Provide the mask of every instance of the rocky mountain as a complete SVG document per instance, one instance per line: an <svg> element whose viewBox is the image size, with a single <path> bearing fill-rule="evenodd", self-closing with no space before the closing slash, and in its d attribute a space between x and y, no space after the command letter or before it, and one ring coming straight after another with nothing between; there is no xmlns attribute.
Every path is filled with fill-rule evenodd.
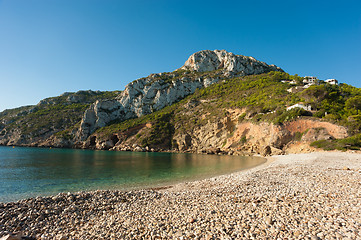
<svg viewBox="0 0 361 240"><path fill-rule="evenodd" d="M224 50L216 50L212 51L206 50L192 54L183 66L177 71L170 73L153 74L145 78L142 78L132 82L126 86L124 91L115 100L98 101L91 106L85 113L82 120L80 128L77 134L77 139L83 141L98 128L103 127L114 120L121 121L152 113L172 104L195 92L196 89L201 89L219 81L220 79L224 80L236 76L242 76L254 74L259 74L272 71L284 71L273 65L268 65L253 58L240 55L235 55ZM194 74L194 72L200 73L213 71L213 74Z"/></svg>
<svg viewBox="0 0 361 240"><path fill-rule="evenodd" d="M157 151L170 151L239 154L277 154L291 152L313 151L315 147L334 149L359 149L361 145L361 117L358 110L361 105L361 90L345 84L339 85L331 85L322 81L317 85L306 88L301 77L289 75L279 68L256 60L252 58L227 52L223 50L206 50L192 54L182 67L172 72L155 74L134 81L128 84L123 91L106 92L82 91L75 93L65 93L61 96L42 100L38 105L9 110L0 113L0 145L6 145L68 147L110 150ZM300 108L286 109L295 104L308 106L307 110ZM294 88L300 89L296 92L289 90Z"/></svg>

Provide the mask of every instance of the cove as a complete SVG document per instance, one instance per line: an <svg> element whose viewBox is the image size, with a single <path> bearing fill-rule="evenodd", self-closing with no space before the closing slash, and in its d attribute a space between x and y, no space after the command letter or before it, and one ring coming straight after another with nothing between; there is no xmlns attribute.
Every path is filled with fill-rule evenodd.
<svg viewBox="0 0 361 240"><path fill-rule="evenodd" d="M47 149L43 148L5 147L0 147L0 202L9 202L31 197L52 195L61 192L68 192L87 191L99 189L113 189L124 190L162 186L175 183L206 178L254 167L265 162L264 158L258 157L226 156L194 154L172 153L127 152L100 151L72 149Z"/></svg>

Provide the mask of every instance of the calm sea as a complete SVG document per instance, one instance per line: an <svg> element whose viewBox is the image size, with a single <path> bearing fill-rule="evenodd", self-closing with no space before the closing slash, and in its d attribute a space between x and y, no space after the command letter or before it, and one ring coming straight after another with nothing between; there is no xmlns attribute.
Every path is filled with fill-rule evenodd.
<svg viewBox="0 0 361 240"><path fill-rule="evenodd" d="M135 188L142 188L160 186L185 181L205 178L250 168L265 162L264 158L252 157L226 156L187 154L163 153L121 152L63 149L56 149L12 147L0 147L0 202L16 201L23 198L56 194L60 192L71 192L101 189L118 189L123 190Z"/></svg>

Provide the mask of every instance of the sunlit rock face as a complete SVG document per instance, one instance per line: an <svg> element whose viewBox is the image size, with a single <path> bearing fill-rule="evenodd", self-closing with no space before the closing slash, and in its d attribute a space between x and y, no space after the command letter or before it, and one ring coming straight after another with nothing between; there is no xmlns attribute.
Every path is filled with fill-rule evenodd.
<svg viewBox="0 0 361 240"><path fill-rule="evenodd" d="M282 69L274 65L269 65L263 62L257 60L252 57L249 57L241 55L236 55L230 52L223 50L204 50L192 54L189 58L181 68L181 69L190 70L201 72L212 71L220 69L224 70L227 72L245 76L246 75L259 74L271 71L283 71Z"/></svg>

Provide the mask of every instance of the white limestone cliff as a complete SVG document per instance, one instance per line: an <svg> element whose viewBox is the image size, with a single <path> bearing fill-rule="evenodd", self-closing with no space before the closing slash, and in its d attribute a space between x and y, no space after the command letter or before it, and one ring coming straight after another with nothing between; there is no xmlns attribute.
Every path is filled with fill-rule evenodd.
<svg viewBox="0 0 361 240"><path fill-rule="evenodd" d="M185 70L191 70L199 72L213 71L215 70L222 69L230 73L234 73L245 76L245 75L260 74L269 71L282 71L282 69L274 65L269 65L263 62L257 60L252 57L249 57L241 55L236 55L230 52L223 50L216 50L212 51L208 50L203 50L205 51L200 51L191 55L189 58L181 68Z"/></svg>

